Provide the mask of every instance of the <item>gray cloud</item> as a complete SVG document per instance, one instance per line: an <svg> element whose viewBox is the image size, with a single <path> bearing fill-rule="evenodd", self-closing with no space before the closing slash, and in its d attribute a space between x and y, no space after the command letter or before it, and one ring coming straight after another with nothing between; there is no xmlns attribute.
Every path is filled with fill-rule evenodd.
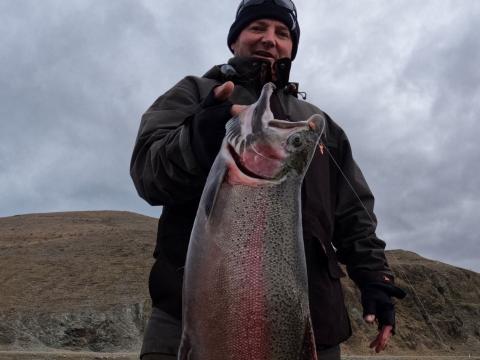
<svg viewBox="0 0 480 360"><path fill-rule="evenodd" d="M226 45L226 36L236 8L232 3L142 0L69 0L21 0L0 2L0 181L0 217L21 213L73 210L114 209L135 211L156 216L162 210L150 207L137 196L128 174L129 161L141 114L162 93L187 74L201 75L214 64L224 62L230 55ZM389 248L410 249L426 256L479 271L478 221L480 148L478 144L480 105L480 47L476 38L476 29L480 28L480 3L466 0L432 0L419 3L403 0L381 2L373 0L336 2L332 0L318 2L298 0L298 7L302 32L299 53L293 68L292 79L298 80L313 102L330 114L345 129L351 140L355 156L376 196L380 236L386 240Z"/></svg>
<svg viewBox="0 0 480 360"><path fill-rule="evenodd" d="M480 71L477 65L480 61L480 49L474 39L475 30L480 24L478 17L457 17L449 16L448 31L433 31L420 37L413 48L412 53L398 79L397 90L426 100L423 105L425 110L412 119L415 127L396 142L397 151L393 151L390 156L385 157L386 162L402 157L396 183L405 189L401 192L403 203L398 209L400 215L413 229L400 231L392 238L395 242L436 258L440 257L465 266L478 269L479 256L478 233L478 216L475 210L480 204L480 197L477 189L480 178L480 150L477 137L479 131L478 118L480 114ZM397 208L387 207L385 211L391 214Z"/></svg>
<svg viewBox="0 0 480 360"><path fill-rule="evenodd" d="M317 22L310 17L317 30L304 36L303 54L310 56L301 66L299 73L314 102L320 105L344 126L351 139L356 157L377 197L377 214L380 220L379 233L388 243L388 247L410 249L427 256L474 269L479 270L478 217L475 211L480 202L478 189L480 150L478 143L480 105L479 76L480 48L475 40L475 30L478 26L479 5L471 2L462 2L462 6L447 1L415 3L400 1L381 3L368 1L359 3L348 2L341 7L327 1L317 13L330 14ZM310 14L317 6L311 3L306 5ZM338 18L345 19L339 27Z"/></svg>

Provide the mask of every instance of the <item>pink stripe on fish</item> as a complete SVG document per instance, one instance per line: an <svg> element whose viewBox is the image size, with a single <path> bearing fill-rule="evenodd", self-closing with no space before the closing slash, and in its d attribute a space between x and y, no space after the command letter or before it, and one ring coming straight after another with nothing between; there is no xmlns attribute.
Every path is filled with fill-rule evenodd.
<svg viewBox="0 0 480 360"><path fill-rule="evenodd" d="M235 309L242 318L239 322L243 328L238 330L241 338L235 342L232 359L244 360L245 359L254 359L258 360L269 359L270 345L270 339L266 299L266 290L264 266L264 243L266 227L268 204L263 202L253 227L254 231L250 236L247 242L247 251L245 259L247 262L246 266L249 270L249 275L245 280L244 286L245 288L235 305Z"/></svg>

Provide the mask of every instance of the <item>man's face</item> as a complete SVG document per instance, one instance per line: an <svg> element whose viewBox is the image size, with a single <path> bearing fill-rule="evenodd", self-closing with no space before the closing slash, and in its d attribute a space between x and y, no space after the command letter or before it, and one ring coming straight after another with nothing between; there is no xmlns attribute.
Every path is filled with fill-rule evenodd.
<svg viewBox="0 0 480 360"><path fill-rule="evenodd" d="M291 58L292 48L293 45L290 32L286 25L280 21L269 19L259 19L251 23L246 27L242 31L235 42L231 46L235 56L256 57L268 60L273 64L277 60L281 58Z"/></svg>

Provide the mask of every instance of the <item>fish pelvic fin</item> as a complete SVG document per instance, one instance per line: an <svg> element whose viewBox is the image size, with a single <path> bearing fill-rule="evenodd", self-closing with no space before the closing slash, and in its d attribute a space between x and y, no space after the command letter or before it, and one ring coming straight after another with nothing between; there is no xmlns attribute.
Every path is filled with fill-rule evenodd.
<svg viewBox="0 0 480 360"><path fill-rule="evenodd" d="M304 340L301 355L300 360L318 360L317 355L314 336L313 329L310 316L308 316L305 322L305 327Z"/></svg>

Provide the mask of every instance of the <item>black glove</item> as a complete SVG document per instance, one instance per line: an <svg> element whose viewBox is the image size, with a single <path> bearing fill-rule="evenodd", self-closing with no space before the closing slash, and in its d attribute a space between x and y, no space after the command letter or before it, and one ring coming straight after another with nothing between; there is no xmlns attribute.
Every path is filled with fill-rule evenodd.
<svg viewBox="0 0 480 360"><path fill-rule="evenodd" d="M402 299L406 296L406 293L398 287L392 284L377 282L365 284L361 289L361 297L363 309L363 316L371 314L375 315L378 321L379 329L386 325L391 325L393 328L393 334L395 329L395 309L391 297Z"/></svg>
<svg viewBox="0 0 480 360"><path fill-rule="evenodd" d="M190 129L191 144L195 155L201 167L208 173L220 149L221 144L225 134L225 125L231 117L231 110L232 104L229 100L221 101L215 99L213 89L201 104L201 110L193 117Z"/></svg>

